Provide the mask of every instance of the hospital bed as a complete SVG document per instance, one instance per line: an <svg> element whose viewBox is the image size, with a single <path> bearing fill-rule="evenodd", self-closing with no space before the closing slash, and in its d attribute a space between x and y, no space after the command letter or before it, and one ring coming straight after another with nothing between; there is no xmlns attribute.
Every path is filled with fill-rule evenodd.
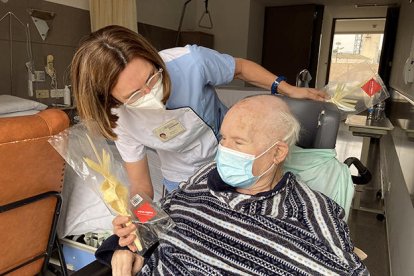
<svg viewBox="0 0 414 276"><path fill-rule="evenodd" d="M301 125L301 131L299 140L297 144L303 148L332 149L335 148L340 119L340 115L338 110L334 104L307 100L299 100L283 97L289 106L292 112L297 118ZM263 90L252 88L239 88L235 89L227 88L218 88L217 91L220 98L224 104L230 107L239 100L250 95L255 95L269 93ZM76 276L99 275L111 275L110 268L103 266L99 262L95 261L73 274ZM370 178L370 172L356 158L351 158L346 161L347 166L355 165L360 175L352 177L358 184L368 182ZM347 199L352 201L352 197ZM336 183L331 184L336 185Z"/></svg>

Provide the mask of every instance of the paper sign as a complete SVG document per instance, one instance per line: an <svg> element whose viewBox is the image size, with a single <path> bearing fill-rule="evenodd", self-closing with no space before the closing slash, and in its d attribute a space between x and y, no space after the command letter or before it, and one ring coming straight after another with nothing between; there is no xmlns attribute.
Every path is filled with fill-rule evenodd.
<svg viewBox="0 0 414 276"><path fill-rule="evenodd" d="M372 96L382 90L380 89L382 88L380 84L372 78L370 80L361 87L364 91L366 93L370 96Z"/></svg>
<svg viewBox="0 0 414 276"><path fill-rule="evenodd" d="M147 202L146 202L140 206L133 211L135 215L140 222L144 223L151 219L156 215L156 211L152 208L151 204Z"/></svg>

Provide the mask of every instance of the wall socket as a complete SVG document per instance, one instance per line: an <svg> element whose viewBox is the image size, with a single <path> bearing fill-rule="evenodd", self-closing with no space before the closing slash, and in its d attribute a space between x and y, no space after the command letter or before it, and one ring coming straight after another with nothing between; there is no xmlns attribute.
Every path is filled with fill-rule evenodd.
<svg viewBox="0 0 414 276"><path fill-rule="evenodd" d="M36 90L36 98L40 99L41 98L49 98L49 90Z"/></svg>
<svg viewBox="0 0 414 276"><path fill-rule="evenodd" d="M62 89L51 89L50 92L50 97L53 98L57 98L64 97L64 91L66 90Z"/></svg>
<svg viewBox="0 0 414 276"><path fill-rule="evenodd" d="M45 71L34 71L33 77L33 81L40 82L44 82L45 80Z"/></svg>

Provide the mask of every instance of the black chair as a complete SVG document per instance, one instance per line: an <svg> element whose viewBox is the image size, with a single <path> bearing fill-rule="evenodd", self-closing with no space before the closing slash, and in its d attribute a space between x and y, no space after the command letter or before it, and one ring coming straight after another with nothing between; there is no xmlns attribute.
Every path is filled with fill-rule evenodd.
<svg viewBox="0 0 414 276"><path fill-rule="evenodd" d="M292 112L301 124L301 128L300 137L297 145L303 148L334 149L336 144L337 135L341 118L338 108L332 103L307 100L299 100L286 97L281 97L289 106ZM361 185L366 184L371 180L372 176L370 172L358 158L354 157L348 157L344 162L348 167L355 166L358 172L358 175L352 175L352 180L354 184Z"/></svg>

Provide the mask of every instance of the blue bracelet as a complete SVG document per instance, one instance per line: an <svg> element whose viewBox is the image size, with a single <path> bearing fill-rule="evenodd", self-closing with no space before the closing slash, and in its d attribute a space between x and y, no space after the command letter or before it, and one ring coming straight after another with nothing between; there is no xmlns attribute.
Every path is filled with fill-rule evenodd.
<svg viewBox="0 0 414 276"><path fill-rule="evenodd" d="M286 81L287 79L286 77L282 76L278 76L274 82L272 83L271 90L271 94L276 95L274 94L279 94L278 89L279 84L283 81Z"/></svg>

